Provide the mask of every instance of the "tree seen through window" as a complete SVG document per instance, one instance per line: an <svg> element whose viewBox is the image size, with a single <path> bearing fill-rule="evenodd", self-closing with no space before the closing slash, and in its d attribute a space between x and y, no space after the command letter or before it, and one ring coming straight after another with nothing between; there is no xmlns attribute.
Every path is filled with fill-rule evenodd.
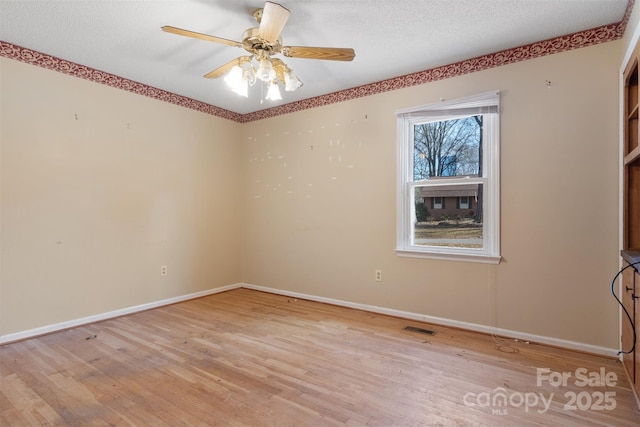
<svg viewBox="0 0 640 427"><path fill-rule="evenodd" d="M426 180L434 177L457 176L479 176L481 172L481 140L482 116L471 116L456 119L423 123L414 126L414 181Z"/></svg>

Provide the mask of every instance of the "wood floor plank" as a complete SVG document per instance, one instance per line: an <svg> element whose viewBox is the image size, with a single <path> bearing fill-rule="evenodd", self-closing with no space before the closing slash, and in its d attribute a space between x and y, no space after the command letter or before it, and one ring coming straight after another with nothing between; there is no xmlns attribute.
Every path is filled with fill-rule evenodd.
<svg viewBox="0 0 640 427"><path fill-rule="evenodd" d="M393 425L492 426L625 426L640 425L640 412L620 362L614 359L498 337L245 289L235 290L84 326L0 347L0 425L21 427L35 425L68 426L389 426ZM590 374L602 372L616 377L610 385L577 385L579 372ZM538 368L554 375L569 374L566 384L556 385L538 379ZM437 331L433 336L405 330L406 325Z"/></svg>

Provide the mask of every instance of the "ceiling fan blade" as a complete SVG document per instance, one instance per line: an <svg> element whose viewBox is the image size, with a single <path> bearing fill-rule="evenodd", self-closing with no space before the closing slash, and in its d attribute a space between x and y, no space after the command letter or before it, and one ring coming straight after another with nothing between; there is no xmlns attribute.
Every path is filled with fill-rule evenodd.
<svg viewBox="0 0 640 427"><path fill-rule="evenodd" d="M277 41L290 15L290 11L279 4L267 1L264 6L259 28L258 35L263 39L272 44Z"/></svg>
<svg viewBox="0 0 640 427"><path fill-rule="evenodd" d="M282 54L287 57L314 59L344 61L352 61L355 57L355 51L350 48L311 47L289 46L285 46L280 49Z"/></svg>
<svg viewBox="0 0 640 427"><path fill-rule="evenodd" d="M224 44L235 47L243 47L242 43L235 41L200 33L195 32L175 27L169 26L164 26L160 28L166 32L199 39Z"/></svg>
<svg viewBox="0 0 640 427"><path fill-rule="evenodd" d="M236 58L223 65L212 71L204 75L203 77L208 78L216 78L220 77L230 71L233 66L238 65L244 62L250 61L251 57L249 54L248 56L244 56Z"/></svg>

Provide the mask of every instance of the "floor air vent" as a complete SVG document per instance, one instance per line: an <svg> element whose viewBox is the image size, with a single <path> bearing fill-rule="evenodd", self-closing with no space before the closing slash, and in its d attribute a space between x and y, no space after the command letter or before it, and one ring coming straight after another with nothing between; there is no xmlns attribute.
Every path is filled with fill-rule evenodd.
<svg viewBox="0 0 640 427"><path fill-rule="evenodd" d="M435 335L436 333L435 331L421 328L411 326L407 326L403 329L405 330L413 332L416 332L429 335Z"/></svg>

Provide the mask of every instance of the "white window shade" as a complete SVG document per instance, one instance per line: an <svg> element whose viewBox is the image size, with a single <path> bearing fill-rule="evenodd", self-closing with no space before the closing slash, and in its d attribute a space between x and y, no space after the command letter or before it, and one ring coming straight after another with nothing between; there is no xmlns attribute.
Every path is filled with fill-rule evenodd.
<svg viewBox="0 0 640 427"><path fill-rule="evenodd" d="M398 118L433 117L440 117L463 116L479 115L499 112L499 92L488 92L473 96L455 100L441 101L441 102L412 108L397 110L396 114Z"/></svg>

